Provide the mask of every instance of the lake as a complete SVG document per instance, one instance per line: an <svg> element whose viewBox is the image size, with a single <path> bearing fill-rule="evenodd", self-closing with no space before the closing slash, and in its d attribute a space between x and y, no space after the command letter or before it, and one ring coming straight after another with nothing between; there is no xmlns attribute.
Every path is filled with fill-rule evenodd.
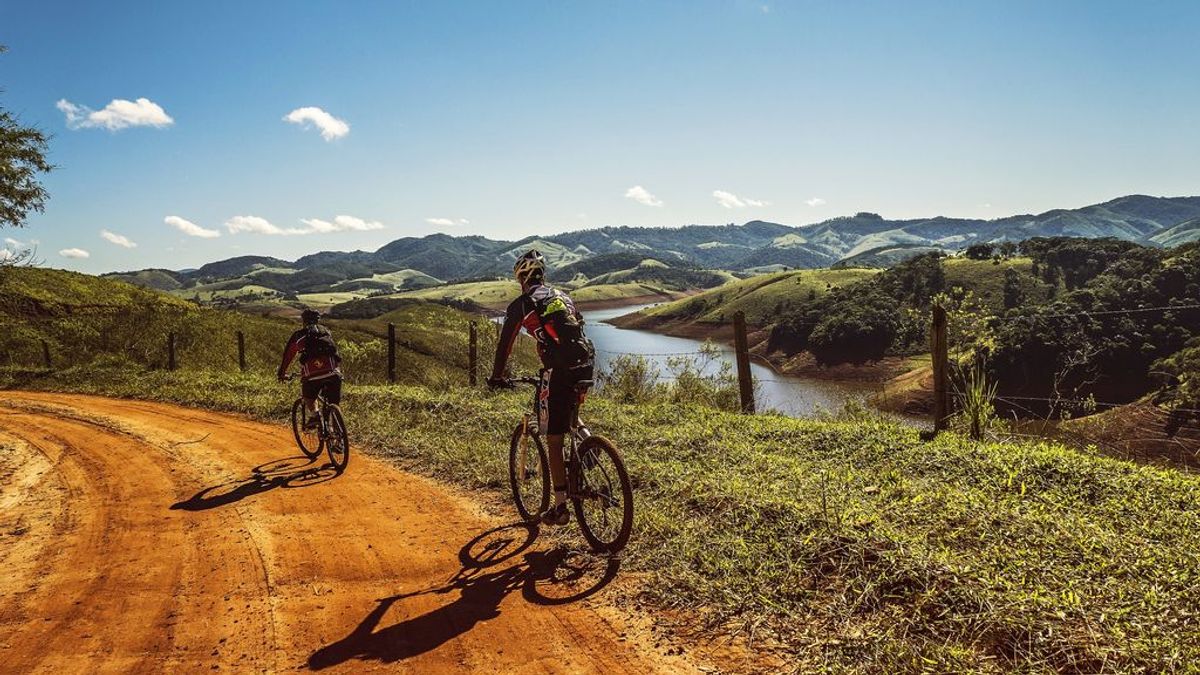
<svg viewBox="0 0 1200 675"><path fill-rule="evenodd" d="M757 388L756 404L759 411L775 410L792 417L810 417L822 411L837 412L848 399L865 396L878 389L878 385L866 383L838 382L782 375L763 365L752 362L751 369ZM582 310L587 324L586 332L596 345L598 370L603 372L620 353L641 355L658 367L661 376L668 377L672 374L668 362L674 354L695 353L704 343L693 339L668 336L653 332L620 328L604 322L615 317L634 312L651 305L635 305L601 310ZM714 342L719 354L718 362L709 364L708 372L716 372L720 367L720 361L734 363L734 350L724 343Z"/></svg>

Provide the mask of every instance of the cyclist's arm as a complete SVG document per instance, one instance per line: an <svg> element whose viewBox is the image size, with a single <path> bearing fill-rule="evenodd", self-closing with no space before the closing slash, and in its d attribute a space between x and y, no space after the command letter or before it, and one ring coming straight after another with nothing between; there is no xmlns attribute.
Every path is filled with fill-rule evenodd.
<svg viewBox="0 0 1200 675"><path fill-rule="evenodd" d="M277 372L277 377L283 378L291 364L300 350L300 344L303 338L298 334L293 334L286 345L284 351L281 363Z"/></svg>
<svg viewBox="0 0 1200 675"><path fill-rule="evenodd" d="M503 379L509 357L515 344L516 338L521 328L523 316L523 295L508 306L496 350L491 380L496 381Z"/></svg>

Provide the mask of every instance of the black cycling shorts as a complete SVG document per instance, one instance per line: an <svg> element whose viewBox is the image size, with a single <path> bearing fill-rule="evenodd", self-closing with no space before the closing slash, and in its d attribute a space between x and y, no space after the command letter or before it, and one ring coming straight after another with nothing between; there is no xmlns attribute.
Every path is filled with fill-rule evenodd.
<svg viewBox="0 0 1200 675"><path fill-rule="evenodd" d="M593 367L589 366L572 369L559 368L543 370L542 383L538 399L539 425L544 434L565 434L570 431L572 415L581 401L579 394L574 387L578 381L593 379Z"/></svg>
<svg viewBox="0 0 1200 675"><path fill-rule="evenodd" d="M319 394L323 392L327 402L333 404L340 404L342 387L342 377L339 375L333 375L319 379L302 381L302 397L308 400L316 399Z"/></svg>

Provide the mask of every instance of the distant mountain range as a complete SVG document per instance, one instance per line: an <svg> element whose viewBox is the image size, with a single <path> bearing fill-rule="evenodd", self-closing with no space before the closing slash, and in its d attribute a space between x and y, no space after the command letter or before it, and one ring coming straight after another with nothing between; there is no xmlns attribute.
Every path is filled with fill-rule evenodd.
<svg viewBox="0 0 1200 675"><path fill-rule="evenodd" d="M245 256L214 262L188 272L156 269L108 275L141 285L175 291L200 287L210 292L252 287L287 293L333 292L355 290L397 291L453 281L509 274L514 258L530 248L538 248L547 258L552 269L588 269L588 279L637 267L629 264L633 257L644 256L681 269L714 269L748 272L782 268L814 268L842 264L886 265L928 250L957 251L977 242L1018 241L1037 236L1113 237L1154 246L1172 246L1200 239L1200 197L1156 197L1133 195L1078 209L1059 209L1036 215L1017 215L991 220L939 217L893 221L867 212L800 227L755 220L741 225L662 227L607 227L511 241L442 234L397 239L375 251L317 252L292 262L264 256ZM588 259L609 260L611 265L579 266Z"/></svg>

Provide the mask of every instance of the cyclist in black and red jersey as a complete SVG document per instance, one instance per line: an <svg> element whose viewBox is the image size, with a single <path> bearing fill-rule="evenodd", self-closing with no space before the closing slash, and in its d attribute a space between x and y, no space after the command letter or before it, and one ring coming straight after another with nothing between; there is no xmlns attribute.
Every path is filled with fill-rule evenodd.
<svg viewBox="0 0 1200 675"><path fill-rule="evenodd" d="M340 403L342 384L342 375L339 367L341 360L330 331L319 323L321 315L317 310L307 309L301 315L303 327L292 334L286 345L277 374L279 381L286 381L286 372L298 354L301 368L301 396L310 415L305 427L310 429L318 427L319 418L316 414L316 399L323 391L328 402L335 405Z"/></svg>
<svg viewBox="0 0 1200 675"><path fill-rule="evenodd" d="M538 400L539 426L547 441L550 470L554 488L554 506L541 516L544 524L563 525L570 519L566 504L567 481L563 455L564 437L571 427L570 417L578 402L575 383L593 378L594 349L583 331L583 318L568 295L545 284L545 258L536 250L530 250L518 259L514 266L514 273L522 289L522 294L508 306L489 383L492 388L510 385L504 377L507 362L520 330L524 329L537 340L538 354L543 365Z"/></svg>

